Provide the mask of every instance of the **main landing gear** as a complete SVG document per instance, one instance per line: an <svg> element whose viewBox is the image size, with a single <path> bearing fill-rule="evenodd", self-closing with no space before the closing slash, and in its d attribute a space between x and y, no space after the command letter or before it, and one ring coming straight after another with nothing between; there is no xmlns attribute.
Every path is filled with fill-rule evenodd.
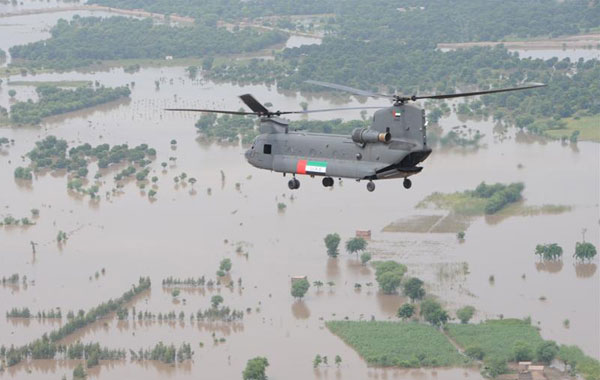
<svg viewBox="0 0 600 380"><path fill-rule="evenodd" d="M405 189L410 189L412 185L412 181L410 179L406 178L405 178L403 182L403 185Z"/></svg>
<svg viewBox="0 0 600 380"><path fill-rule="evenodd" d="M333 178L329 177L324 177L322 181L323 186L326 187L333 187L334 183L334 182Z"/></svg>
<svg viewBox="0 0 600 380"><path fill-rule="evenodd" d="M373 181L369 181L366 186L368 191L371 192L373 192L375 189L375 183Z"/></svg>
<svg viewBox="0 0 600 380"><path fill-rule="evenodd" d="M290 190L294 190L299 189L300 185L300 181L294 177L288 182L288 186Z"/></svg>

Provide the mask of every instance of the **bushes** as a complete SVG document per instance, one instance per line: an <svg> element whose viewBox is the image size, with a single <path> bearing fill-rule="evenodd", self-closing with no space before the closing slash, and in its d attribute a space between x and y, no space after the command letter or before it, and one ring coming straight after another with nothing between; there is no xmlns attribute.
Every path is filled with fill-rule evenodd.
<svg viewBox="0 0 600 380"><path fill-rule="evenodd" d="M433 299L429 298L421 302L421 307L420 312L424 319L428 322L435 326L439 326L443 325L448 321L449 317L448 313L442 308L441 304Z"/></svg>
<svg viewBox="0 0 600 380"><path fill-rule="evenodd" d="M464 324L468 323L474 314L475 310L475 308L471 306L464 306L456 311L456 315L459 320Z"/></svg>

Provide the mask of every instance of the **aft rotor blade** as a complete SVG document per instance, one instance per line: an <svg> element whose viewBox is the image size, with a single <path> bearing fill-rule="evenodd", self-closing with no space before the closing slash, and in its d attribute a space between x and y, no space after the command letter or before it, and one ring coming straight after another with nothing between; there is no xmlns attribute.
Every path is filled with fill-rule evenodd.
<svg viewBox="0 0 600 380"><path fill-rule="evenodd" d="M222 110L200 109L177 108L176 108L172 108L168 109L165 109L165 111L171 111L192 112L196 112L217 113L223 114L244 115L257 115L257 113L253 112L232 111Z"/></svg>
<svg viewBox="0 0 600 380"><path fill-rule="evenodd" d="M384 94L380 94L364 90L354 88L347 86L331 83L319 81L310 80L306 80L305 83L307 83L321 86L348 92L358 95L370 97L392 97L392 95Z"/></svg>
<svg viewBox="0 0 600 380"><path fill-rule="evenodd" d="M269 110L265 107L259 102L250 94L245 94L238 97L251 109L257 114L263 115L270 114Z"/></svg>
<svg viewBox="0 0 600 380"><path fill-rule="evenodd" d="M519 87L507 88L490 90L473 92L462 93L450 94L434 95L424 96L414 96L408 99L413 100L421 99L446 99L460 97L464 97L496 93L514 91L536 88L543 87L547 84L535 84L533 85Z"/></svg>
<svg viewBox="0 0 600 380"><path fill-rule="evenodd" d="M350 110L376 109L380 109L388 106L365 106L363 107L352 107L342 108L320 109L311 110L291 111L281 111L273 112L273 114L281 115L286 114L303 114L321 112L339 111Z"/></svg>

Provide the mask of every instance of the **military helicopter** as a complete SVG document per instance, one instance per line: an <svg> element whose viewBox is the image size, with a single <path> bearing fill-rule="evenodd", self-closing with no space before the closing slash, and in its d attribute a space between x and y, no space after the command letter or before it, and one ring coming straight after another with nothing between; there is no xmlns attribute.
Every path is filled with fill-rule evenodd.
<svg viewBox="0 0 600 380"><path fill-rule="evenodd" d="M407 189L411 188L412 183L409 177L420 173L424 167L417 166L431 154L432 150L427 144L427 124L424 110L408 103L423 99L446 99L529 89L546 86L542 84L533 84L527 86L461 93L423 96L403 96L395 94L382 94L331 83L310 80L305 82L312 84L349 92L361 96L390 98L393 102L393 106L381 107L372 106L292 111L270 111L250 94L241 95L240 98L253 112L203 109L166 109L170 111L185 111L258 116L260 121L260 135L256 137L252 145L245 153L246 160L254 167L292 175L287 187L292 190L299 189L300 182L295 175L321 176L323 186L331 188L334 184L334 178L347 178L367 181L367 189L370 193L375 190L374 180L384 179L403 178L403 186ZM366 109L377 108L371 126L367 128L356 128L351 135L338 135L289 130L289 122L279 116L290 114L303 114L321 112Z"/></svg>

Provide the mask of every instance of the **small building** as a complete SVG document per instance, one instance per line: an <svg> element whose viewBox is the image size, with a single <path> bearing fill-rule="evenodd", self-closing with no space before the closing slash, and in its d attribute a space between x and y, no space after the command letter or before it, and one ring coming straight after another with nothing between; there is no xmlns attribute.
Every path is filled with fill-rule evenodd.
<svg viewBox="0 0 600 380"><path fill-rule="evenodd" d="M527 371L530 365L532 365L532 362L530 361L522 361L518 362L518 368L520 372L523 371Z"/></svg>
<svg viewBox="0 0 600 380"><path fill-rule="evenodd" d="M366 240L371 240L371 230L356 230L355 236L358 238L362 238Z"/></svg>
<svg viewBox="0 0 600 380"><path fill-rule="evenodd" d="M167 55L169 56L165 56L165 60L173 60L173 56Z"/></svg>
<svg viewBox="0 0 600 380"><path fill-rule="evenodd" d="M302 275L297 275L295 276L291 276L291 282L292 284L298 281L303 280L307 280L307 276L306 275L300 276Z"/></svg>

